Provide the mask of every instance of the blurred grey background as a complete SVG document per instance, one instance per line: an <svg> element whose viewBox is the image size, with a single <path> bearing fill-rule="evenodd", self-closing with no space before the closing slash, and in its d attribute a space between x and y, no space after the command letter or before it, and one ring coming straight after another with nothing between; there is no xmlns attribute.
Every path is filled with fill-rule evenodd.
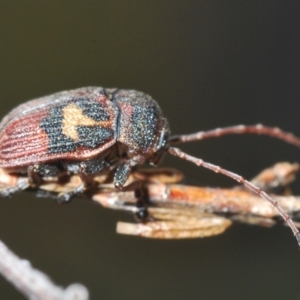
<svg viewBox="0 0 300 300"><path fill-rule="evenodd" d="M62 90L93 85L109 87L133 88L149 93L158 101L169 119L173 133L185 133L242 123L247 124L261 123L282 128L300 135L299 121L300 93L300 1L167 1L163 0L141 1L0 1L0 66L0 111L3 116L16 105L33 98ZM31 193L22 193L0 201L0 238L20 256L29 259L34 266L49 274L60 286L80 281L90 289L91 299L300 299L300 252L289 229L279 225L271 229L236 224L223 235L204 239L173 241L150 240L117 235L114 227L118 220L133 220L130 215L108 210L82 199L75 199L71 204L60 206L50 199L38 199ZM300 151L294 147L266 137L254 136L232 136L184 145L183 149L206 160L220 165L250 178L262 169L278 161L300 161ZM162 165L176 167L186 174L186 183L228 187L234 184L231 180L168 156ZM0 278L0 299L24 299L4 279ZM294 186L295 193L300 193L299 180Z"/></svg>

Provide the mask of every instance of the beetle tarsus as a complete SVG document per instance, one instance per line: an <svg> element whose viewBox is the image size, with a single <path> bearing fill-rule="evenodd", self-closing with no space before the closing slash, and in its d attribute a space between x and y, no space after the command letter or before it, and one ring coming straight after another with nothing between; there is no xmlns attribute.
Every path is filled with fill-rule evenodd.
<svg viewBox="0 0 300 300"><path fill-rule="evenodd" d="M78 194L84 192L85 190L85 186L83 183L76 188L71 191L63 193L60 193L57 198L57 202L60 204L62 204L70 202L70 200Z"/></svg>
<svg viewBox="0 0 300 300"><path fill-rule="evenodd" d="M21 190L23 190L18 187L7 187L0 191L0 197L3 198L10 196L10 195L15 193Z"/></svg>
<svg viewBox="0 0 300 300"><path fill-rule="evenodd" d="M135 214L135 218L136 218L138 222L144 222L149 221L149 212L147 206L149 198L149 196L147 190L143 186L141 181L139 185L134 191L135 197L137 200L137 201L136 205L138 210L137 211Z"/></svg>
<svg viewBox="0 0 300 300"><path fill-rule="evenodd" d="M136 213L135 212L135 216L138 222L144 222L148 221L149 215L149 213L147 207L143 206L145 207L138 207L138 209Z"/></svg>
<svg viewBox="0 0 300 300"><path fill-rule="evenodd" d="M11 186L3 187L0 191L0 198L2 198L10 196L10 195L23 190L27 189L30 185L28 181L29 180L25 180L23 181L22 181L15 186Z"/></svg>

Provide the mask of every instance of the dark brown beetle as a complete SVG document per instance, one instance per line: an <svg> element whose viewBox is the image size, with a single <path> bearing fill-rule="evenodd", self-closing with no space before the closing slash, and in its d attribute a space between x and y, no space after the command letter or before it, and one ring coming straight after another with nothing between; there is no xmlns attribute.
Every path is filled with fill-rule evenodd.
<svg viewBox="0 0 300 300"><path fill-rule="evenodd" d="M114 183L117 188L122 188L130 173L131 168L138 164L148 163L153 164L158 163L161 157L167 150L169 130L167 120L162 116L162 112L157 103L149 96L143 93L131 90L106 89L99 87L87 87L58 93L27 102L12 110L3 120L0 125L0 167L13 172L28 172L29 179L34 183L39 183L39 176L57 176L64 172L79 174L84 182L88 183L91 175L99 173L107 169L116 167Z"/></svg>
<svg viewBox="0 0 300 300"><path fill-rule="evenodd" d="M229 177L241 183L249 189L271 203L289 225L300 244L300 234L290 217L284 212L277 202L260 189L242 177L236 174L189 155L177 148L170 147L171 144L200 140L207 138L230 134L241 134L246 133L263 134L275 137L300 147L300 140L296 137L277 128L266 127L262 125L250 126L241 125L192 134L171 137L168 123L157 103L148 95L134 90L108 89L97 87L87 87L58 93L27 102L15 108L3 119L0 125L0 167L11 173L28 173L29 183L37 185L43 177L65 174L79 174L84 184L76 190L73 194L84 190L84 186L91 184L93 180L93 175L109 170L114 171L114 184L116 188L122 189L133 167L146 163L157 165L166 152ZM62 201L68 201L71 194L62 196ZM2 192L4 196L15 190L8 189Z"/></svg>

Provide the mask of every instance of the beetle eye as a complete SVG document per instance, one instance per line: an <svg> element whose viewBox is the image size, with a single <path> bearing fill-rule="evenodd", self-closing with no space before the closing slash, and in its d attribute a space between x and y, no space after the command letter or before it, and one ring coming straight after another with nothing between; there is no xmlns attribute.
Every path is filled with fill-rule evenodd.
<svg viewBox="0 0 300 300"><path fill-rule="evenodd" d="M166 151L169 146L168 147L168 143L170 132L169 126L167 121L164 117L163 121L164 123L163 129L162 129L159 141L157 145L157 152L159 152L163 149L164 153Z"/></svg>

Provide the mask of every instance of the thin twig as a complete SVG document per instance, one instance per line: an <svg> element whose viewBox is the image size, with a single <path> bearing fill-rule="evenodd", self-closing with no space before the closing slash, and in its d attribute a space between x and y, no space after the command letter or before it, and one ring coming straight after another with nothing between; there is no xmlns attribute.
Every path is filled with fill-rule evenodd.
<svg viewBox="0 0 300 300"><path fill-rule="evenodd" d="M82 284L71 284L65 289L62 288L54 284L49 277L40 271L33 268L29 261L22 259L17 256L0 240L0 272L3 277L10 282L27 298L33 300L86 300L89 298L88 291Z"/></svg>

